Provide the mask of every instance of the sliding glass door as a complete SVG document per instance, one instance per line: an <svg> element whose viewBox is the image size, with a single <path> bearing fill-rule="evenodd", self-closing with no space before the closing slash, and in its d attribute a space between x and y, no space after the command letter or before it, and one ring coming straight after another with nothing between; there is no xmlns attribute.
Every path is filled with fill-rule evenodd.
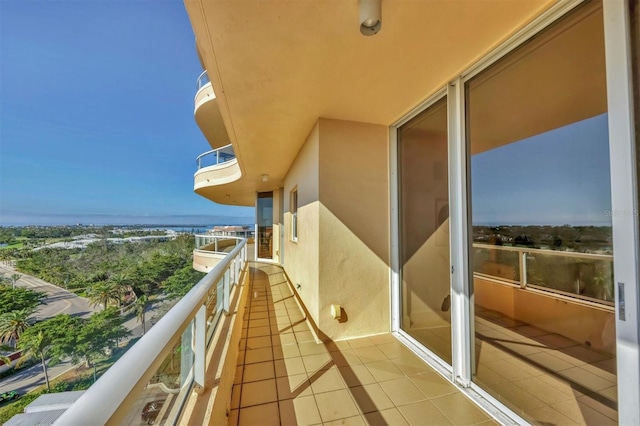
<svg viewBox="0 0 640 426"><path fill-rule="evenodd" d="M257 213L256 217L257 223L257 239L256 244L257 258L269 260L273 258L273 238L274 240L273 229L274 218L273 215L273 192L262 192L257 194Z"/></svg>
<svg viewBox="0 0 640 426"><path fill-rule="evenodd" d="M470 218L472 238L469 263L472 270L473 315L475 334L474 382L528 421L535 422L614 424L617 420L616 336L611 190L603 18L601 3L591 2L571 12L504 57L466 83L467 139L470 169Z"/></svg>
<svg viewBox="0 0 640 426"><path fill-rule="evenodd" d="M443 98L397 129L399 182L400 220L401 313L401 329L442 359L451 365L451 325L450 268L448 175L447 100Z"/></svg>

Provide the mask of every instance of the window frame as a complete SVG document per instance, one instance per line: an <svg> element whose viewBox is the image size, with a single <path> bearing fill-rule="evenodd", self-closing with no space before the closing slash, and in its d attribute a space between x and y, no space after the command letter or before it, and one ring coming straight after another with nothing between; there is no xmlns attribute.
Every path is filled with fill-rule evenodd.
<svg viewBox="0 0 640 426"><path fill-rule="evenodd" d="M290 209L291 213L290 228L290 240L294 242L298 242L298 190L295 186L290 192Z"/></svg>

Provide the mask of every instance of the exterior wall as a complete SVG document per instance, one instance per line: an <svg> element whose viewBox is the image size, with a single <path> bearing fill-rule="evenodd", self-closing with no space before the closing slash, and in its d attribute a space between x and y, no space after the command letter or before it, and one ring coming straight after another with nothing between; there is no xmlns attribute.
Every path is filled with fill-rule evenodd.
<svg viewBox="0 0 640 426"><path fill-rule="evenodd" d="M284 184L284 226L285 230L284 245L285 256L284 265L287 274L295 289L299 283L300 288L296 290L316 324L318 324L319 288L319 236L320 232L319 215L319 172L318 168L319 150L319 127L316 123L306 140L302 148L287 174ZM298 191L298 235L297 242L291 241L291 222L290 193L296 187Z"/></svg>
<svg viewBox="0 0 640 426"><path fill-rule="evenodd" d="M319 223L320 228L319 243L320 264L319 273L320 289L317 325L331 340L390 331L389 306L390 302L389 207L389 175L388 126L324 119L319 122L320 143L319 158L319 190L320 200ZM341 304L343 319L339 321L330 317L330 304Z"/></svg>

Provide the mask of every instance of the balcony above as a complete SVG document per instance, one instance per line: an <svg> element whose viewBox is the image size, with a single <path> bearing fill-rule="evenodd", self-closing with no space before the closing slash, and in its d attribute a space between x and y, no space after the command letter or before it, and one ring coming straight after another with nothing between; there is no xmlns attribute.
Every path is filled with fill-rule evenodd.
<svg viewBox="0 0 640 426"><path fill-rule="evenodd" d="M229 184L239 180L242 175L239 165L231 145L227 145L204 153L197 157L197 170L194 176L194 192L217 203L224 204L239 204L237 198L231 198Z"/></svg>
<svg viewBox="0 0 640 426"><path fill-rule="evenodd" d="M220 111L214 90L208 76L207 71L205 71L197 78L197 90L194 103L195 103L194 112L196 122L209 143L213 149L219 148L229 144L230 142Z"/></svg>
<svg viewBox="0 0 640 426"><path fill-rule="evenodd" d="M208 273L238 245L243 239L229 236L195 235L196 242L193 254L193 268L200 272Z"/></svg>

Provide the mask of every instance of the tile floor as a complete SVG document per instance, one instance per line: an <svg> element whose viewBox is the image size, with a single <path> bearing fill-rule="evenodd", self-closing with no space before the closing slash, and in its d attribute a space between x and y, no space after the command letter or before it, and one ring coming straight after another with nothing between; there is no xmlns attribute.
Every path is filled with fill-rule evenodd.
<svg viewBox="0 0 640 426"><path fill-rule="evenodd" d="M364 338L318 344L297 304L280 268L276 266L253 263L250 268L250 290L243 326L243 333L232 396L229 424L234 425L384 425L490 425L495 423L469 400L389 334Z"/></svg>

